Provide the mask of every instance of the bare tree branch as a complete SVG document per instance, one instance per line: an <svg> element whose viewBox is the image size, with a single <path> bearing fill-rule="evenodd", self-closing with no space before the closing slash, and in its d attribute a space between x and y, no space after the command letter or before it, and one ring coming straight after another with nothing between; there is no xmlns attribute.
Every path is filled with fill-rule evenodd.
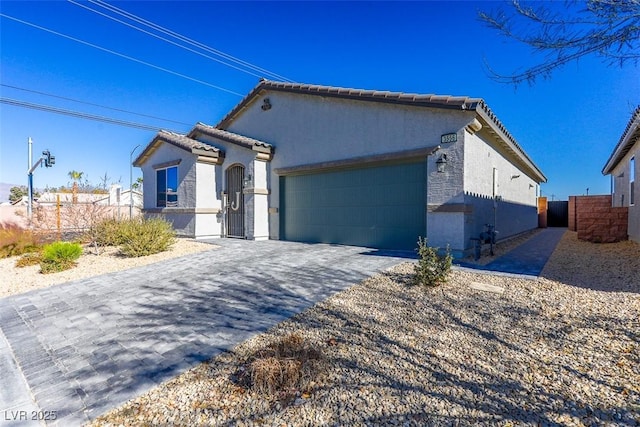
<svg viewBox="0 0 640 427"><path fill-rule="evenodd" d="M532 85L538 77L549 78L554 70L568 63L589 55L599 56L611 66L623 66L629 63L637 64L640 54L640 0L590 0L586 2L574 1L565 2L563 12L554 12L547 4L536 8L522 4L519 0L512 0L510 11L502 9L492 12L479 12L479 19L489 27L506 37L528 46L534 54L542 55L542 60L536 65L507 74L501 74L495 71L485 62L485 67L492 78L497 81L516 85L525 81Z"/></svg>

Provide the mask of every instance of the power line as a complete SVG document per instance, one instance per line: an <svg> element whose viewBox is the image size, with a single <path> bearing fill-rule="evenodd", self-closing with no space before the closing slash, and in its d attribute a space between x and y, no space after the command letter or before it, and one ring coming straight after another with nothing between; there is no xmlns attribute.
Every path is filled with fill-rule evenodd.
<svg viewBox="0 0 640 427"><path fill-rule="evenodd" d="M102 105L70 98L34 90L10 85L2 83L0 83L0 87L1 86L13 89L37 94L56 98L88 105L125 113L159 120L183 125L192 125L189 123L182 122L146 114L138 113L126 110Z"/></svg>
<svg viewBox="0 0 640 427"><path fill-rule="evenodd" d="M206 45L190 38L182 35L167 28L135 15L101 0L88 0L90 3L150 28L169 36L213 54L221 57L257 72L262 73L259 77L263 75L269 75L276 79L289 82L292 82L292 80L263 68ZM149 34L149 33L134 26L131 27ZM80 6L82 6L71 0L67 0ZM121 22L110 16L106 17ZM92 9L87 8L89 10L100 13ZM155 37L161 37L151 34ZM183 47L184 48L190 50L189 48Z"/></svg>
<svg viewBox="0 0 640 427"><path fill-rule="evenodd" d="M134 25L121 20L96 10L90 8L73 0L66 0L75 5L124 25L173 45L189 51L196 54L229 67L253 76L256 77L261 77L263 75L257 74L221 60L210 56L196 50L180 44L166 38L160 36L149 31L147 31Z"/></svg>
<svg viewBox="0 0 640 427"><path fill-rule="evenodd" d="M0 16L28 26L71 40L84 45L100 50L131 61L180 77L184 78L191 81L238 96L243 97L244 95L233 91L195 78L167 69L141 60L103 47L58 32L5 14L0 12Z"/></svg>
<svg viewBox="0 0 640 427"><path fill-rule="evenodd" d="M103 116L99 116L76 111L68 110L50 106L40 104L36 104L9 98L0 97L0 103L30 109L43 111L57 114L66 115L83 119L103 122L116 125L140 129L143 130L157 131L161 129L160 127L143 124L121 120Z"/></svg>

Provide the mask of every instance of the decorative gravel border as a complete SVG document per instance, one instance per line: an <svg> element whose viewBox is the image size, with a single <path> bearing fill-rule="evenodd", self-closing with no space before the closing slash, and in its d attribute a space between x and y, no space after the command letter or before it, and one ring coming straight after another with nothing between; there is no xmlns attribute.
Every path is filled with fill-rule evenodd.
<svg viewBox="0 0 640 427"><path fill-rule="evenodd" d="M637 269L627 271L621 280L609 280L610 290L597 280L592 290L586 278L620 266L608 252L629 261L630 269L640 253L640 245L631 242L609 245L582 244L568 231L543 272L543 277L566 277L565 283L542 278L534 280L461 271L453 272L449 284L428 290L409 285L413 265L404 263L348 289L234 348L229 352L200 365L93 421L92 426L149 425L520 425L640 425L640 282ZM255 350L290 332L297 332L324 352L330 367L326 375L317 379L310 390L301 390L293 403L269 399L236 385L230 380L237 367ZM576 280L562 271L584 271Z"/></svg>

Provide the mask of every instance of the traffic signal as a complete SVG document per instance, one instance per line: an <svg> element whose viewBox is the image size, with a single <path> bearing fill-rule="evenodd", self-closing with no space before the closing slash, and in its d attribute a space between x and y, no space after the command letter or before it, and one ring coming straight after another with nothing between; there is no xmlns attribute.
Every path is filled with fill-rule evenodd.
<svg viewBox="0 0 640 427"><path fill-rule="evenodd" d="M46 150L42 152L45 167L50 167L55 164L55 156L52 156L49 150Z"/></svg>

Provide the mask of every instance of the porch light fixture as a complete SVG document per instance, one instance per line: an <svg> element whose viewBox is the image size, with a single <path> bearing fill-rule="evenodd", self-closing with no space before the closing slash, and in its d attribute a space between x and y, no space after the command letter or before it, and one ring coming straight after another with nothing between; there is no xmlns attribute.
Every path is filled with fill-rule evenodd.
<svg viewBox="0 0 640 427"><path fill-rule="evenodd" d="M438 159L436 162L437 170L438 173L444 173L447 162L447 158L446 154L442 154Z"/></svg>
<svg viewBox="0 0 640 427"><path fill-rule="evenodd" d="M252 177L249 173L243 180L243 188L248 188L251 186L252 182Z"/></svg>

